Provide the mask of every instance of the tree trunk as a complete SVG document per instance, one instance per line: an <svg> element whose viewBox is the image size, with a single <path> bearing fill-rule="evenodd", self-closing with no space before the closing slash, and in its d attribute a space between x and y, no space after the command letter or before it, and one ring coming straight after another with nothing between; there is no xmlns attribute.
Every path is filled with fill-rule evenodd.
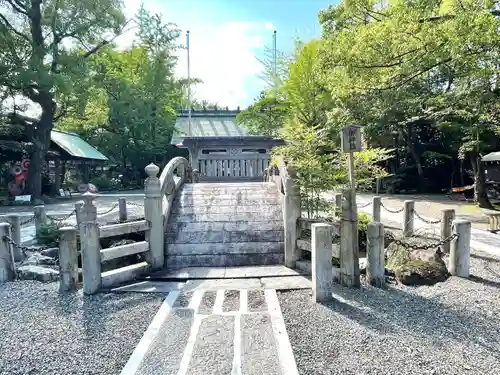
<svg viewBox="0 0 500 375"><path fill-rule="evenodd" d="M27 185L29 193L32 195L32 201L41 199L42 193L42 177L48 149L49 150L51 139L51 133L53 126L53 117L55 109L55 106L50 98L50 106L42 106L42 114L40 120L36 125L37 129L33 133L34 150L30 159L30 164L28 172Z"/></svg>
<svg viewBox="0 0 500 375"><path fill-rule="evenodd" d="M479 154L475 152L470 154L470 159L474 174L475 188L474 187L475 201L481 208L494 209L487 195L486 182L484 165L481 161Z"/></svg>

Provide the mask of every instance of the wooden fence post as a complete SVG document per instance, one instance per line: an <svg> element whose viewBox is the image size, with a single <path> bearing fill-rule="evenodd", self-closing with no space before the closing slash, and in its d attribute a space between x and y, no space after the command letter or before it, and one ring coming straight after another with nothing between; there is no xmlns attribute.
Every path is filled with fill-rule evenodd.
<svg viewBox="0 0 500 375"><path fill-rule="evenodd" d="M91 193L83 193L84 203L81 212L80 237L83 278L83 292L86 294L95 294L101 287L101 261L99 237L99 230L97 222L97 210L92 201L97 197Z"/></svg>
<svg viewBox="0 0 500 375"><path fill-rule="evenodd" d="M324 302L332 299L333 270L332 269L332 226L324 223L315 223L311 225L311 229L312 283L312 298L314 302Z"/></svg>
<svg viewBox="0 0 500 375"><path fill-rule="evenodd" d="M78 264L77 241L77 229L72 227L64 227L60 229L59 258L59 263L60 281L59 290L63 292L66 291L76 290L78 279Z"/></svg>
<svg viewBox="0 0 500 375"><path fill-rule="evenodd" d="M372 222L368 224L367 231L367 266L366 271L368 282L372 285L378 287L383 287L385 284L385 267L384 244L384 227L382 223L378 222Z"/></svg>
<svg viewBox="0 0 500 375"><path fill-rule="evenodd" d="M8 216L8 219L10 223L11 227L11 231L12 239L17 245L21 245L21 228L20 221L21 217L17 214L13 214ZM23 260L23 255L22 250L14 246L13 248L13 252L14 260L17 262Z"/></svg>
<svg viewBox="0 0 500 375"><path fill-rule="evenodd" d="M357 210L355 204L355 189L350 189L343 192L342 212L340 226L340 281L342 285L349 287L356 287L360 286L359 253L359 245L357 225Z"/></svg>
<svg viewBox="0 0 500 375"><path fill-rule="evenodd" d="M407 237L411 236L414 232L414 206L415 202L411 200L408 200L404 201L404 208L402 213L403 217L403 236Z"/></svg>
<svg viewBox="0 0 500 375"><path fill-rule="evenodd" d="M121 197L118 202L119 206L119 220L120 222L124 222L127 221L128 217L126 201L126 198Z"/></svg>
<svg viewBox="0 0 500 375"><path fill-rule="evenodd" d="M471 222L469 221L459 219L453 221L453 225L454 233L459 237L457 237L451 241L449 264L449 271L452 276L456 276L464 278L469 278L470 251L471 231Z"/></svg>
<svg viewBox="0 0 500 375"><path fill-rule="evenodd" d="M149 259L152 269L160 269L165 266L164 239L163 212L163 203L161 193L161 186L159 178L157 176L159 172L159 167L152 163L145 167L145 170L148 176L145 182L145 218L149 223L149 230L146 234L146 238L149 243L149 251L150 249Z"/></svg>
<svg viewBox="0 0 500 375"><path fill-rule="evenodd" d="M441 211L440 234L441 238L443 239L447 238L452 235L452 224L455 217L455 209L445 209ZM442 250L445 254L450 252L450 241L442 245Z"/></svg>
<svg viewBox="0 0 500 375"><path fill-rule="evenodd" d="M296 245L297 237L297 221L301 216L301 205L300 188L295 180L295 172L292 165L290 163L286 166L289 176L284 182L284 191L285 193L283 205L284 229L285 257L285 266L291 268L295 268L297 259L301 259Z"/></svg>
<svg viewBox="0 0 500 375"><path fill-rule="evenodd" d="M379 196L374 196L372 199L372 211L373 221L377 222L381 222L381 197Z"/></svg>
<svg viewBox="0 0 500 375"><path fill-rule="evenodd" d="M9 223L3 222L5 223L0 223L0 284L13 280L15 275L15 265L13 257L12 252L11 246L8 241L4 240L4 236L11 238L11 231Z"/></svg>
<svg viewBox="0 0 500 375"><path fill-rule="evenodd" d="M45 206L43 205L38 205L34 207L35 226L37 235L39 233L42 226L46 221L46 213Z"/></svg>

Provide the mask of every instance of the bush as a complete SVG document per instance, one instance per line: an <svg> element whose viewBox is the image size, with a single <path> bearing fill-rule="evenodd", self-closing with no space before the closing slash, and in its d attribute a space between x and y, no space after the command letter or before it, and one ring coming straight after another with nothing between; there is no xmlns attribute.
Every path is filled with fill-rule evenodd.
<svg viewBox="0 0 500 375"><path fill-rule="evenodd" d="M105 175L100 175L102 176L98 176L91 178L90 183L94 185L100 190L106 191L107 190L114 190L123 188L119 178L112 178Z"/></svg>
<svg viewBox="0 0 500 375"><path fill-rule="evenodd" d="M36 234L35 238L37 242L37 244L42 245L56 245L59 243L60 229L61 228L66 225L66 223L56 222L49 220L42 224L40 230Z"/></svg>

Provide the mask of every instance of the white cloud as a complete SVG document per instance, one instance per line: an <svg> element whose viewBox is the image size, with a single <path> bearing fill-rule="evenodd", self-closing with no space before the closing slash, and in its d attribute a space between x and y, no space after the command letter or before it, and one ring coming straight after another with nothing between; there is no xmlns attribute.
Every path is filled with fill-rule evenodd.
<svg viewBox="0 0 500 375"><path fill-rule="evenodd" d="M218 23L206 21L200 22L194 16L178 21L169 14L164 14L164 20L176 22L183 31L180 41L181 44L186 44L185 30L190 30L190 55L191 77L200 79L204 82L196 86L193 91L194 98L216 102L220 105L232 108L248 105L255 96L255 92L248 92L248 88L257 86L256 82L263 66L256 59L256 51L263 48L264 44L270 44L272 35L269 31L275 28L272 23L256 22L232 22ZM178 65L175 72L178 77L187 77L187 50L180 50ZM130 44L134 38L133 33L129 33L120 38L117 42L122 46ZM146 7L151 11L157 13L164 13L157 3L149 2ZM134 14L139 5L134 1L130 0L127 13Z"/></svg>

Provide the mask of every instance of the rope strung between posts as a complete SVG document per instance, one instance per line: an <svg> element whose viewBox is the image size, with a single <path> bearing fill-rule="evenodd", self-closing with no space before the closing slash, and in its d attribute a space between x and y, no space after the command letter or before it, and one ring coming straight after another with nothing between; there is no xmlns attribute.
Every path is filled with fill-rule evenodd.
<svg viewBox="0 0 500 375"><path fill-rule="evenodd" d="M395 210L390 209L384 205L384 204L381 200L381 207L383 207L387 212L395 214L403 212L404 208L404 206L399 209L395 209Z"/></svg>
<svg viewBox="0 0 500 375"><path fill-rule="evenodd" d="M63 222L67 220L72 217L72 216L76 214L76 210L74 210L65 216L61 218L57 218L57 217L49 215L46 215L46 217L52 221L57 222Z"/></svg>
<svg viewBox="0 0 500 375"><path fill-rule="evenodd" d="M416 250L419 249L426 250L442 246L443 245L450 242L454 239L459 237L457 233L453 233L453 234L435 243L433 243L426 245L419 245L412 243L408 242L404 242L402 239L398 239L396 238L389 232L388 234L387 232L387 237L395 243L407 249L412 249Z"/></svg>

